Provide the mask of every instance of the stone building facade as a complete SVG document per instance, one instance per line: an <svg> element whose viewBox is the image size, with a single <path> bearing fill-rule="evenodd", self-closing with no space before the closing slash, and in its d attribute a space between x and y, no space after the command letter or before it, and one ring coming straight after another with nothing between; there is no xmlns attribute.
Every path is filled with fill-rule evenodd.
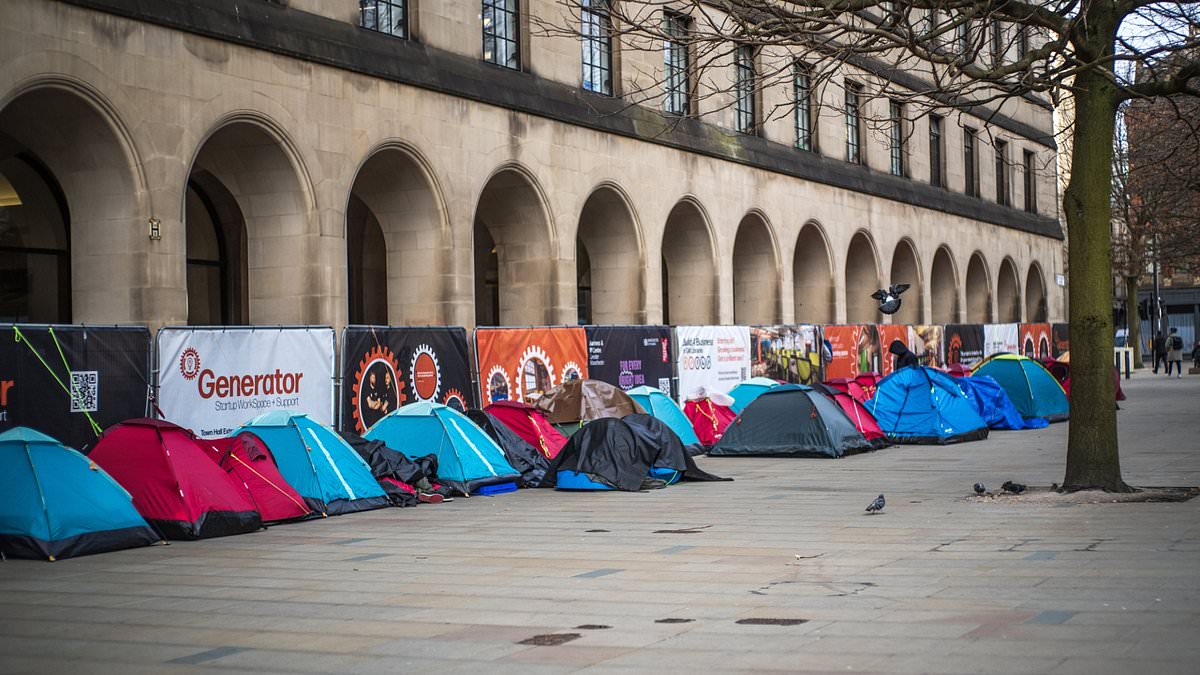
<svg viewBox="0 0 1200 675"><path fill-rule="evenodd" d="M875 322L879 317L868 294L890 280L914 284L898 323L1061 320L1064 299L1053 281L1064 266L1056 204L1051 109L1039 100L1014 101L989 121L958 113L943 119L943 188L930 185L929 118L913 119L903 175L891 176L885 139L867 133L862 164L844 161L847 128L833 107L817 112L818 148L800 151L792 118L766 119L753 135L737 133L732 110L666 123L659 112L582 90L579 41L533 34L527 12L559 12L554 0L469 1L249 0L7 0L0 9L0 190L10 195L0 208L0 319L146 324L433 324L686 323ZM976 150L978 196L964 194L964 126L1006 139L1011 167L1001 202L990 144ZM498 66L480 34L493 6L515 7L518 30L512 61ZM403 7L403 37L365 28L362 4ZM612 60L616 93L655 60L645 53Z"/></svg>

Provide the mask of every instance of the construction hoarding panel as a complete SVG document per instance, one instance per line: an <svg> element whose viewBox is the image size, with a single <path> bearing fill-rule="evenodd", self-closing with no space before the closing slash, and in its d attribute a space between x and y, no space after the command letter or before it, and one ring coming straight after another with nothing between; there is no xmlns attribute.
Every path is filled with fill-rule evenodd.
<svg viewBox="0 0 1200 675"><path fill-rule="evenodd" d="M821 328L814 325L774 325L751 327L751 376L764 377L799 384L813 384L822 380L821 343Z"/></svg>
<svg viewBox="0 0 1200 675"><path fill-rule="evenodd" d="M740 382L750 377L750 329L745 326L677 326L675 330L677 350L677 368L679 380L679 396L681 400L695 393L702 388L710 392L726 393Z"/></svg>
<svg viewBox="0 0 1200 675"><path fill-rule="evenodd" d="M1037 359L1052 358L1052 349L1051 345L1052 337L1051 326L1047 323L1020 324L1020 353L1030 358Z"/></svg>
<svg viewBox="0 0 1200 675"><path fill-rule="evenodd" d="M1021 348L1020 337L1020 325L1016 323L1007 323L1003 324L988 324L984 326L984 358L1000 353L1019 353Z"/></svg>
<svg viewBox="0 0 1200 675"><path fill-rule="evenodd" d="M879 336L875 325L838 325L822 327L823 338L830 343L832 359L825 369L825 378L854 378L863 373L880 371L880 349Z"/></svg>
<svg viewBox="0 0 1200 675"><path fill-rule="evenodd" d="M667 326L586 326L585 330L588 354L588 374L590 378L603 381L625 390L644 385L660 389L669 396L674 396L672 384L674 369L674 362L671 344L671 329Z"/></svg>
<svg viewBox="0 0 1200 675"><path fill-rule="evenodd" d="M979 324L951 324L944 327L945 366L959 364L970 367L981 361L984 357L984 347L985 341L984 326Z"/></svg>
<svg viewBox="0 0 1200 675"><path fill-rule="evenodd" d="M475 331L476 358L478 369L480 401L482 405L501 400L521 400L532 402L549 389L564 381L589 377L586 335L583 327L531 327L527 328L480 328Z"/></svg>

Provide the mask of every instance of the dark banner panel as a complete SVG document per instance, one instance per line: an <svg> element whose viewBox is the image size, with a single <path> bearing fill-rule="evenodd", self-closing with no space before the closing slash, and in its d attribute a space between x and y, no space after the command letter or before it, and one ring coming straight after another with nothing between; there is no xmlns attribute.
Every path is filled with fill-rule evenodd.
<svg viewBox="0 0 1200 675"><path fill-rule="evenodd" d="M69 446L84 451L94 445L97 437L93 424L102 429L125 419L147 416L149 412L150 334L145 327L28 326L0 324L0 433L15 426L30 427L55 438Z"/></svg>
<svg viewBox="0 0 1200 675"><path fill-rule="evenodd" d="M374 327L350 326L345 329L343 344L343 378L340 428L361 434L376 421L398 407L422 401L436 401L462 410L475 406L476 399L471 379L470 354L465 329L461 327Z"/></svg>
<svg viewBox="0 0 1200 675"><path fill-rule="evenodd" d="M972 366L984 358L985 333L983 324L951 324L945 326L944 334L945 358L945 365L961 364L965 366Z"/></svg>
<svg viewBox="0 0 1200 675"><path fill-rule="evenodd" d="M644 385L660 389L669 396L676 396L672 386L674 362L671 346L671 328L667 326L585 326L588 355L588 372L590 378L603 381L625 390Z"/></svg>
<svg viewBox="0 0 1200 675"><path fill-rule="evenodd" d="M1052 356L1056 358L1069 351L1070 347L1069 332L1069 323L1053 323L1051 326L1051 344Z"/></svg>
<svg viewBox="0 0 1200 675"><path fill-rule="evenodd" d="M751 326L751 376L764 377L796 384L814 384L822 381L821 340L820 326L810 325Z"/></svg>

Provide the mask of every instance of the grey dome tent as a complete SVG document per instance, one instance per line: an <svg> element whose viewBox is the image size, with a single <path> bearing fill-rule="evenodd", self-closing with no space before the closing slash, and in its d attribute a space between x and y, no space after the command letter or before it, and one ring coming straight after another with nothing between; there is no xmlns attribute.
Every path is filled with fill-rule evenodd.
<svg viewBox="0 0 1200 675"><path fill-rule="evenodd" d="M838 458L848 454L873 450L874 446L858 430L840 407L821 393L805 385L781 385L763 393L749 404L728 427L723 436L709 453L714 456L756 455L769 456L809 456Z"/></svg>

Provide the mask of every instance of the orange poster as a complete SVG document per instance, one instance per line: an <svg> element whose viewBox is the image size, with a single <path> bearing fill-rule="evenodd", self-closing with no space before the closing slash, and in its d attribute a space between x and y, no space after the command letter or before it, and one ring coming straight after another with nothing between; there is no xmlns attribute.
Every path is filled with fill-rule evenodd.
<svg viewBox="0 0 1200 675"><path fill-rule="evenodd" d="M877 329L879 338L880 372L884 377L894 371L894 356L888 351L893 341L898 340L915 353L912 331L908 325L894 325L878 325Z"/></svg>
<svg viewBox="0 0 1200 675"><path fill-rule="evenodd" d="M1051 327L1049 323L1037 323L1033 324L1020 324L1020 336L1021 354L1030 358L1037 359L1052 358L1052 350Z"/></svg>
<svg viewBox="0 0 1200 675"><path fill-rule="evenodd" d="M567 380L588 378L586 333L582 327L553 327L549 328L480 328L475 331L475 343L481 401L484 406L499 400L521 400L531 403L549 389Z"/></svg>
<svg viewBox="0 0 1200 675"><path fill-rule="evenodd" d="M861 373L877 371L880 359L879 344L879 337L874 325L825 326L822 330L823 337L831 343L832 361L826 366L825 379L840 378L855 378Z"/></svg>

